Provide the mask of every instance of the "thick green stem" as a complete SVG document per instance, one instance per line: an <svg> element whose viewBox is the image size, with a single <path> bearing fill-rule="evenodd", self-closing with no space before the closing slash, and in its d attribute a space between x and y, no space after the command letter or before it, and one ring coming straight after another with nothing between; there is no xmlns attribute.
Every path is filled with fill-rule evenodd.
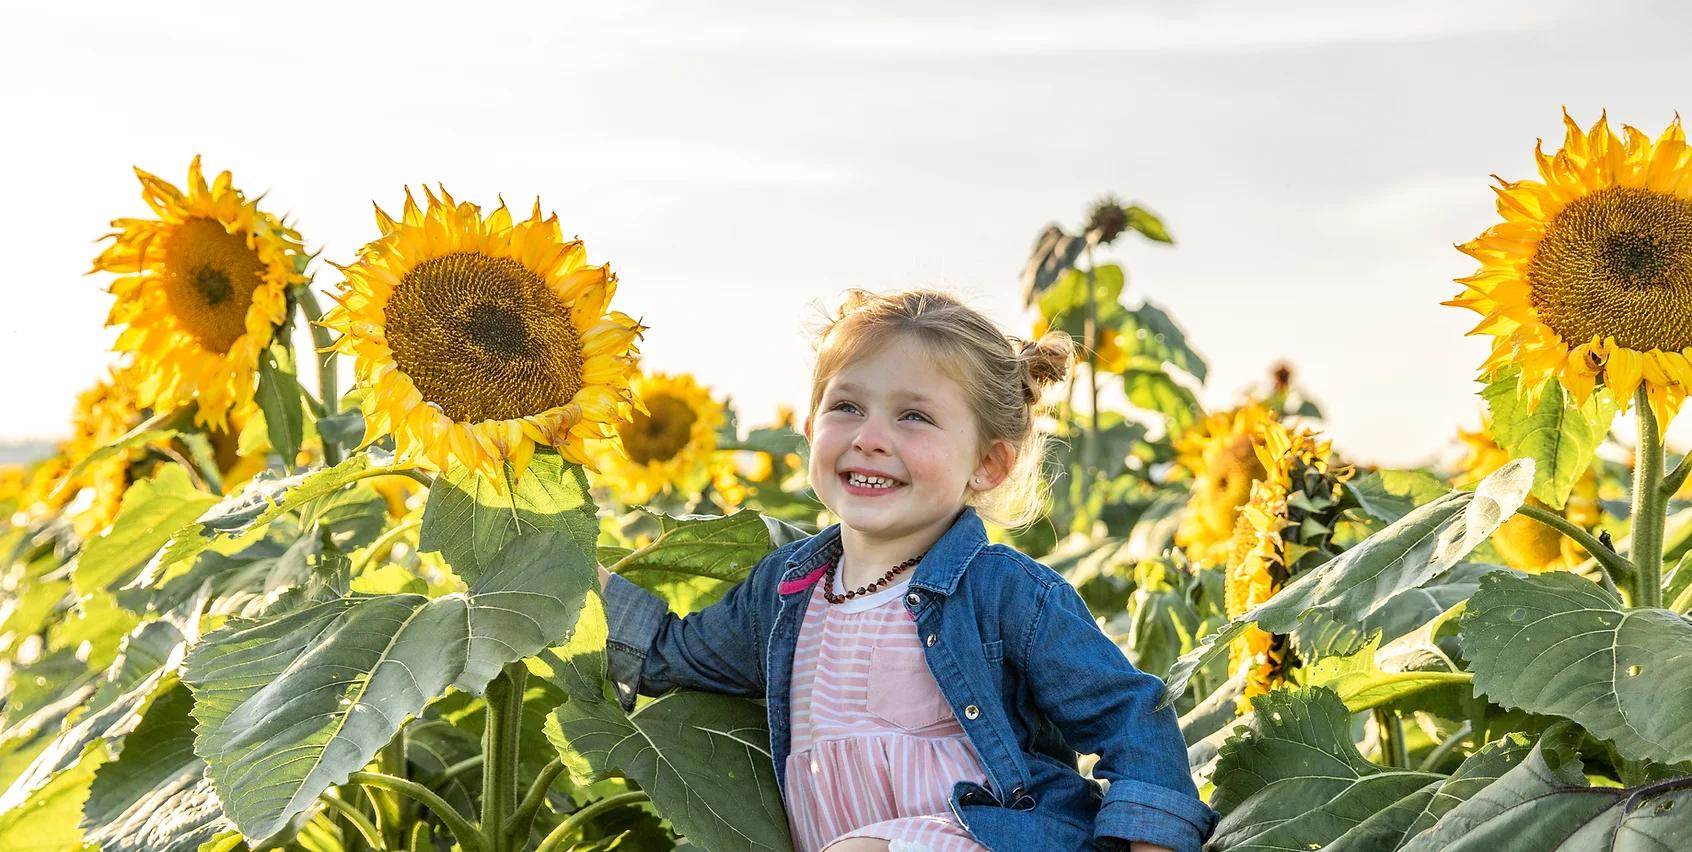
<svg viewBox="0 0 1692 852"><path fill-rule="evenodd" d="M528 672L527 667L519 661L507 665L487 688L483 744L484 763L481 824L489 845L487 852L510 852L511 847L504 829L518 807L518 773L523 694Z"/></svg>
<svg viewBox="0 0 1692 852"><path fill-rule="evenodd" d="M594 802L575 812L557 826L548 835L534 852L556 852L568 838L602 812L648 799L648 795L643 791L631 791Z"/></svg>
<svg viewBox="0 0 1692 852"><path fill-rule="evenodd" d="M1631 560L1636 569L1636 579L1632 601L1634 607L1662 607L1661 574L1665 519L1666 495L1662 493L1664 478L1664 451L1658 423L1642 383L1635 395L1635 405L1638 422L1638 442L1634 475L1634 496L1632 509Z"/></svg>
<svg viewBox="0 0 1692 852"><path fill-rule="evenodd" d="M546 794L557 776L563 772L564 766L560 759L554 757L540 772L531 785L528 792L505 829L514 849L520 849L529 835L534 817L545 800Z"/></svg>
<svg viewBox="0 0 1692 852"><path fill-rule="evenodd" d="M1372 711L1380 742L1380 749L1383 765L1394 768L1408 768L1408 756L1401 722L1396 713L1384 708L1377 708Z"/></svg>
<svg viewBox="0 0 1692 852"><path fill-rule="evenodd" d="M360 810L351 804L331 795L323 794L318 799L338 815L347 824L351 825L372 849L380 849L385 848L378 830Z"/></svg>
<svg viewBox="0 0 1692 852"><path fill-rule="evenodd" d="M1602 544L1600 540L1569 520L1547 509L1525 503L1518 508L1518 513L1531 518L1556 530L1582 546L1599 564L1618 587L1630 588L1637 572L1633 563Z"/></svg>
<svg viewBox="0 0 1692 852"><path fill-rule="evenodd" d="M1090 428L1083 460L1090 479L1098 465L1098 448L1100 429L1100 419L1097 376L1098 366L1097 348L1098 344L1096 291L1092 243L1090 236L1086 249L1087 257L1086 284L1086 313L1084 329L1084 347L1087 353L1090 400Z"/></svg>
<svg viewBox="0 0 1692 852"><path fill-rule="evenodd" d="M418 802L433 811L447 826L465 852L488 852L481 832L460 813L440 796L422 785L403 778L378 773L355 771L348 776L350 782L400 793Z"/></svg>
<svg viewBox="0 0 1692 852"><path fill-rule="evenodd" d="M331 339L329 329L319 324L324 313L308 282L294 287L294 293L306 316L314 346L318 351L318 376L319 394L325 415L337 414L339 401L337 365L338 353L329 347L335 342ZM324 436L322 440L326 465L333 466L342 460L341 447Z"/></svg>

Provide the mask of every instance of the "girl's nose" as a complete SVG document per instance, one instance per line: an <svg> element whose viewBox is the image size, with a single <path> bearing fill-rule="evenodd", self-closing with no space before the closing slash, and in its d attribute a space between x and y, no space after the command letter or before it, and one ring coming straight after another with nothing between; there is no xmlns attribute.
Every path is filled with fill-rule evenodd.
<svg viewBox="0 0 1692 852"><path fill-rule="evenodd" d="M875 452L886 453L890 452L889 432L879 418L871 416L864 419L854 435L853 449L866 454Z"/></svg>

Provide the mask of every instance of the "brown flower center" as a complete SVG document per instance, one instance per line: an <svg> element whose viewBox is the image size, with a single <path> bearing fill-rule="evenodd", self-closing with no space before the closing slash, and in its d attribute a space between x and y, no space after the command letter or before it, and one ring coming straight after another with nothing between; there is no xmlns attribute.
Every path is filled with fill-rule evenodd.
<svg viewBox="0 0 1692 852"><path fill-rule="evenodd" d="M1526 270L1536 314L1570 346L1613 335L1622 346L1639 351L1679 351L1692 345L1692 201L1642 189L1615 187L1574 200L1555 216Z"/></svg>
<svg viewBox="0 0 1692 852"><path fill-rule="evenodd" d="M213 219L201 217L190 219L171 228L163 243L164 259L163 286L170 309L180 324L209 352L228 352L246 331L245 321L255 290L264 283L265 265L255 250L248 247L244 233L228 233L222 224Z"/></svg>
<svg viewBox="0 0 1692 852"><path fill-rule="evenodd" d="M631 459L640 464L668 461L680 453L689 443L692 428L699 415L682 399L665 394L658 394L643 399L651 415L634 412L631 422L618 425L617 429L625 450Z"/></svg>
<svg viewBox="0 0 1692 852"><path fill-rule="evenodd" d="M425 400L437 404L454 421L470 423L521 418L570 403L583 384L582 342L566 308L538 275L513 259L460 251L420 263L406 274L384 308L387 339L397 365L410 377Z"/></svg>

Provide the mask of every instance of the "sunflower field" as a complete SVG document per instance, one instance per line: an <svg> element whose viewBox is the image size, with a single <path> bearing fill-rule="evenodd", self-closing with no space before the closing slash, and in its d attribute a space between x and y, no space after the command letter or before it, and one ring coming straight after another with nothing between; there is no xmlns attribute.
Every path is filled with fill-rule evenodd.
<svg viewBox="0 0 1692 852"><path fill-rule="evenodd" d="M693 376L642 363L638 346L654 330L615 308L618 277L537 202L526 215L428 189L377 215L371 240L349 256L318 257L302 234L195 159L182 186L137 169L149 216L117 219L92 268L111 293L117 356L105 378L81 394L68 437L48 459L0 471L0 850L109 852L791 850L761 702L678 690L622 710L607 680L599 565L691 612L715 601L771 549L832 522L807 486L807 447L790 409L755 427ZM1130 293L1121 264L1094 262L1096 249L1124 240L1174 241L1155 214L1107 196L1073 234L1054 224L1038 237L1021 280L1035 335L1062 328L1083 356L1068 392L1045 411L1049 492L1037 522L991 534L1063 572L1136 666L1165 676L1203 796L1223 815L1210 850L1692 849L1692 515L1687 460L1662 441L1692 386L1692 155L1678 120L1655 138L1601 119L1535 156L1538 176L1494 186L1501 222L1459 247L1480 265L1447 304L1476 312L1493 351L1477 371L1485 425L1447 438L1465 457L1450 468L1375 469L1323 438L1321 408L1286 364L1225 410L1199 404L1208 366L1167 309Z"/></svg>

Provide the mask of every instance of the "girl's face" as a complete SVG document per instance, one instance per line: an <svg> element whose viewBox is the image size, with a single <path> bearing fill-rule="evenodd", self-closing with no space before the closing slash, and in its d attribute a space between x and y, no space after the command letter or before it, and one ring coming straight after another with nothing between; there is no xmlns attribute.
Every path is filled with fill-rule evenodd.
<svg viewBox="0 0 1692 852"><path fill-rule="evenodd" d="M976 425L962 386L940 371L927 351L917 340L897 340L841 370L829 380L805 431L812 448L809 471L812 485L822 503L847 527L868 538L888 541L948 527L963 503L968 489L987 490L1002 477L980 458Z"/></svg>

